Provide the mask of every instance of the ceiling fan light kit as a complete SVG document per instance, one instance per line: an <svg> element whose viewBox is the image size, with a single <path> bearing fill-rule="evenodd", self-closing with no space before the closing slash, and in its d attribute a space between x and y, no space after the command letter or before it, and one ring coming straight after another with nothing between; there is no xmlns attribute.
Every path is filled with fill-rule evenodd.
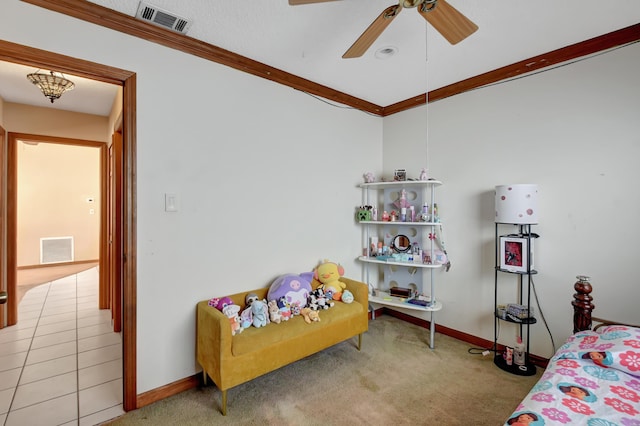
<svg viewBox="0 0 640 426"><path fill-rule="evenodd" d="M451 44L456 44L473 34L478 29L477 25L444 0L399 0L399 4L387 7L370 25L344 54L342 57L346 59L361 57L378 38L395 17L405 8L416 8L419 14L431 25ZM289 0L289 5L297 5L326 2L335 0Z"/></svg>

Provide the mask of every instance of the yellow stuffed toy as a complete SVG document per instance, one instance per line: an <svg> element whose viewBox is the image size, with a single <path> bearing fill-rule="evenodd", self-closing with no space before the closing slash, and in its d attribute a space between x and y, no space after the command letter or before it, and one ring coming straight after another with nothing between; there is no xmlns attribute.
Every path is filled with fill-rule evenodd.
<svg viewBox="0 0 640 426"><path fill-rule="evenodd" d="M332 298L335 300L341 300L342 292L346 288L346 284L340 281L340 279L344 274L344 268L340 265L325 259L320 265L318 265L314 271L314 278L319 281L322 285L324 292L327 293L328 291L332 292Z"/></svg>

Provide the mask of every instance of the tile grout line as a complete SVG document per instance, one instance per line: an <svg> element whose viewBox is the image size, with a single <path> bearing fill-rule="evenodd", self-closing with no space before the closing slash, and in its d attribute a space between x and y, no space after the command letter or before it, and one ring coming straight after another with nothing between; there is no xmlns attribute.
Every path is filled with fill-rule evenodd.
<svg viewBox="0 0 640 426"><path fill-rule="evenodd" d="M69 338L75 334L75 373L76 385L74 389L67 393L25 406L20 408L20 410L63 396L71 397L74 392L76 393L76 415L75 424L80 426L83 418L88 418L121 406L122 403L100 409L81 417L80 396L80 380L81 370L79 366L80 348L82 340L94 338L109 334L98 332L103 323L98 317L96 324L87 325L81 328L87 329L95 326L97 334L92 336L86 335L81 338L80 322L86 322L87 317L79 310L80 306L86 306L86 297L79 300L80 289L84 292L84 281L80 280L79 273L65 278L71 278L70 282L66 282L62 287L53 287L54 282L50 281L43 284L48 286L41 297L43 301L39 304L39 308L32 310L35 314L33 331L24 340L29 339L28 348L21 366L15 367L20 369L16 385L13 392L6 416L1 426L11 424L10 416L15 405L18 385L26 385L20 382L24 377L24 371L28 366L61 358L62 356L44 360L31 364L27 364L30 355L33 350L38 331L41 326L48 326L56 323L43 322L48 308L48 303L57 301L61 290L66 290L67 286L74 288L75 294L73 305L75 309L75 320L69 318L76 323L75 332L68 334ZM98 343L96 348L86 349L81 353L107 348L121 343L108 344ZM85 389L95 388L101 385L119 380L121 376L117 378L92 385ZM85 369L109 363L118 359L100 361L96 364L85 367ZM68 332L73 330L62 330L43 335L55 334L61 332ZM62 372L49 377L61 376ZM53 345L47 344L39 350ZM69 424L74 424L74 420L70 420ZM71 337L69 343L74 342Z"/></svg>
<svg viewBox="0 0 640 426"><path fill-rule="evenodd" d="M76 335L76 395L76 424L79 426L80 424L80 392L79 385L80 387L79 378L80 374L79 367L79 356L78 327L79 323L78 312L78 276L76 273L75 278L75 290L76 294L75 297L76 307L75 311L76 323L75 331Z"/></svg>
<svg viewBox="0 0 640 426"><path fill-rule="evenodd" d="M20 381L22 377L33 342L38 325L42 316L42 313L51 288L51 282L47 282L47 290L43 301L40 310L33 332L30 338L29 346L27 350L27 353L20 369L20 373L10 402L4 423L5 426L10 417L10 416L17 392L20 385Z"/></svg>

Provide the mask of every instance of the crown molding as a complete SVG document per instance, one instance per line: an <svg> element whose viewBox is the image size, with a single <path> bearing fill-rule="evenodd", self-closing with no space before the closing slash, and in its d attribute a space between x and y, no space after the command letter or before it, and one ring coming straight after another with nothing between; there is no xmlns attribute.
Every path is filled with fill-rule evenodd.
<svg viewBox="0 0 640 426"><path fill-rule="evenodd" d="M425 104L427 96L422 94L388 106L380 106L270 66L221 48L192 38L136 19L130 16L84 0L22 0L22 1L156 43L218 63L260 77L376 115L384 117ZM640 40L640 23L509 65L430 91L428 97L430 103L484 86L519 76L561 63Z"/></svg>

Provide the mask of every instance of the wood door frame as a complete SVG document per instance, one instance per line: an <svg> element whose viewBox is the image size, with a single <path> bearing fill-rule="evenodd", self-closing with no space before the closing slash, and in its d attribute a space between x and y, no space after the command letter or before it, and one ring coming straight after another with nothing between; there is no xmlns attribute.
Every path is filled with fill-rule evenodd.
<svg viewBox="0 0 640 426"><path fill-rule="evenodd" d="M5 220L6 210L5 212L6 196L4 182L6 182L6 153L5 149L6 143L6 130L0 125L0 253L2 253L0 260L0 290L7 291L6 280L6 257L4 254L7 250L5 236ZM0 304L0 329L6 326L6 311L5 304Z"/></svg>
<svg viewBox="0 0 640 426"><path fill-rule="evenodd" d="M123 346L123 407L126 412L137 408L137 373L136 366L137 358L136 343L137 339L136 316L136 278L137 274L136 239L136 96L137 79L134 72L108 66L27 46L0 40L0 60L46 69L51 69L61 72L118 85L123 86L123 107L122 111L123 121L123 192L122 196L123 210L122 214L123 232L123 265L122 269L123 283L123 328L122 332ZM5 237L8 245L15 240L15 229L11 229L12 225L6 220L7 228ZM9 268L6 262L7 286L10 279L16 280L15 268ZM2 199L9 199L10 188L2 188ZM8 258L9 252L8 248L2 251L2 261ZM4 218L4 212L0 212Z"/></svg>
<svg viewBox="0 0 640 426"><path fill-rule="evenodd" d="M122 332L122 280L122 237L122 215L113 214L117 211L122 211L122 160L121 155L123 146L122 141L123 126L121 114L115 122L111 140L106 157L106 203L110 208L104 211L105 235L104 247L106 256L100 260L105 262L105 269L109 272L102 277L106 280L102 289L105 297L108 301L108 307L111 311L114 332Z"/></svg>

